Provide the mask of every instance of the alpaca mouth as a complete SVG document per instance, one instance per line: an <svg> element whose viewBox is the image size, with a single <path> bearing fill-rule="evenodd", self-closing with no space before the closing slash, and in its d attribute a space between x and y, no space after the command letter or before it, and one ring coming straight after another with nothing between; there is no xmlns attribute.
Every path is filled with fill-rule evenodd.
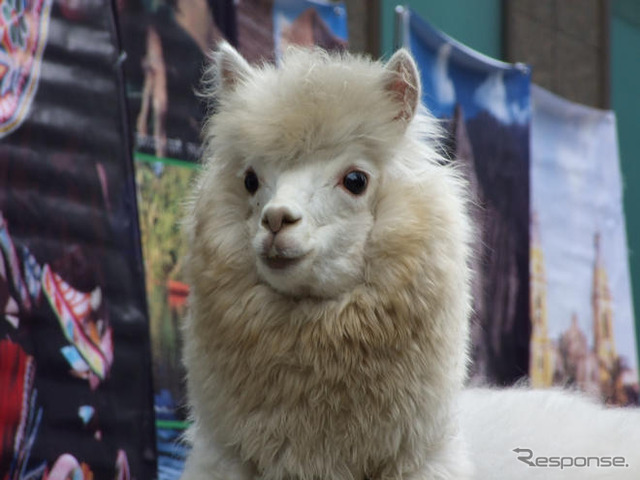
<svg viewBox="0 0 640 480"><path fill-rule="evenodd" d="M276 255L277 256L262 256L261 258L264 263L271 269L276 270L282 270L287 269L294 266L301 262L305 255L297 257L288 257Z"/></svg>

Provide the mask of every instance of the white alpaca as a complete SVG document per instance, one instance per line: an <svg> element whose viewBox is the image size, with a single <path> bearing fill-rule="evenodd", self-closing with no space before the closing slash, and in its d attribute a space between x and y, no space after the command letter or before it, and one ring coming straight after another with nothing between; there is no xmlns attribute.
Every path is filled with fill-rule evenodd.
<svg viewBox="0 0 640 480"><path fill-rule="evenodd" d="M467 367L469 296L468 241L471 234L465 206L464 184L453 169L442 162L435 149L438 131L432 118L419 111L419 78L414 62L405 50L398 51L386 65L347 55L333 56L317 51L291 50L284 56L281 69L249 66L229 45L221 45L212 68L218 109L207 124L204 166L187 219L190 253L187 263L192 292L185 330L185 357L190 405L194 423L189 435L193 446L182 480L394 480L522 478L533 471L535 478L548 478L543 467L529 467L511 449L530 448L538 455L562 455L555 451L543 451L543 439L560 424L557 415L542 424L541 434L522 438L510 425L525 429L538 422L526 413L541 402L512 399L521 392L471 391L461 395ZM465 427L472 447L467 449L459 425ZM477 476L473 477L472 458L476 463Z"/></svg>
<svg viewBox="0 0 640 480"><path fill-rule="evenodd" d="M518 389L496 390L470 389L460 396L461 426L469 442L477 479L529 479L556 480L609 479L640 480L640 413L639 409L605 408L575 392L565 392L558 390L536 390Z"/></svg>
<svg viewBox="0 0 640 480"><path fill-rule="evenodd" d="M268 66L253 69L228 45L218 51L216 66L218 110L208 123L205 164L188 220L190 238L189 279L192 289L189 317L184 334L189 397L195 423L192 433L194 448L183 476L185 480L285 479L298 480L431 479L468 478L470 471L454 414L455 401L466 373L469 301L468 232L463 185L454 171L439 164L432 140L436 132L433 119L416 114L420 97L418 72L407 51L400 51L385 65L352 56L333 56L317 51L292 50L284 57L281 70Z"/></svg>

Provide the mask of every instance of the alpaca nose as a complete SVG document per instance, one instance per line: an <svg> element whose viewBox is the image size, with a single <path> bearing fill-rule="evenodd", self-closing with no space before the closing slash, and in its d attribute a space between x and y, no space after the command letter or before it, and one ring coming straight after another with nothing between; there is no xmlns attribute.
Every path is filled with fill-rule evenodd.
<svg viewBox="0 0 640 480"><path fill-rule="evenodd" d="M286 206L268 206L264 211L262 217L262 225L273 233L275 234L289 225L297 223L301 218L301 214Z"/></svg>

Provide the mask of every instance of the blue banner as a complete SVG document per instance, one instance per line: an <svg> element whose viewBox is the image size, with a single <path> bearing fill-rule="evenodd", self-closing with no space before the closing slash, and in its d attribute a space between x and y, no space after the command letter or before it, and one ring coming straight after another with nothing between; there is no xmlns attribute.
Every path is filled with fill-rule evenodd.
<svg viewBox="0 0 640 480"><path fill-rule="evenodd" d="M474 281L473 360L472 380L510 385L528 372L530 323L528 286L529 188L530 71L527 66L506 64L485 56L447 36L409 10L404 10L400 18L402 44L411 50L421 72L423 102L434 115L442 120L450 135L450 156L460 163L468 178L474 197L472 211L477 229L474 260L476 273Z"/></svg>

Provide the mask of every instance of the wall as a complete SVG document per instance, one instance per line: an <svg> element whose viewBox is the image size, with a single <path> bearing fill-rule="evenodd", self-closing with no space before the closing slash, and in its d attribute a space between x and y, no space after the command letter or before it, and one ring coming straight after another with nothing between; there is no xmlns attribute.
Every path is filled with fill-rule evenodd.
<svg viewBox="0 0 640 480"><path fill-rule="evenodd" d="M487 55L498 59L502 57L502 10L500 0L409 0L404 2L395 0L380 0L380 18L382 34L381 41L381 54L388 56L393 50L395 16L394 11L396 5L405 5L411 7L414 11L452 37Z"/></svg>
<svg viewBox="0 0 640 480"><path fill-rule="evenodd" d="M638 212L640 205L640 155L638 155L638 136L640 132L640 94L639 90L640 68L640 3L635 0L615 0L612 5L611 26L611 105L617 116L620 153L624 185L624 203L626 215L628 243L631 257L630 261L636 321L636 335L640 343L640 216Z"/></svg>
<svg viewBox="0 0 640 480"><path fill-rule="evenodd" d="M505 52L506 60L512 62L525 62L532 66L532 81L537 84L569 100L598 108L607 108L609 104L609 42L608 9L606 0L520 0L504 2L505 12Z"/></svg>

